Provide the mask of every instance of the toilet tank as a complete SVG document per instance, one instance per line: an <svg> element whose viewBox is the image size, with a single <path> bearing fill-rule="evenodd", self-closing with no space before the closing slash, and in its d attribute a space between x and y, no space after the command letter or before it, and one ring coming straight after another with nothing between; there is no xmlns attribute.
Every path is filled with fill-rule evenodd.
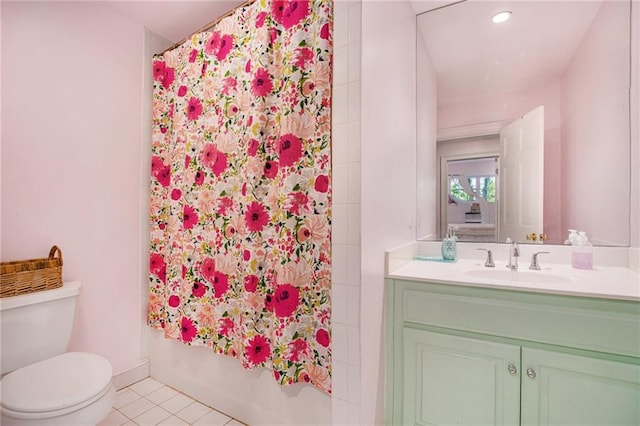
<svg viewBox="0 0 640 426"><path fill-rule="evenodd" d="M78 281L64 283L60 288L0 299L1 355L1 371L3 375L16 369L59 354L66 352L71 334L75 312L76 299L79 294L81 285Z"/></svg>

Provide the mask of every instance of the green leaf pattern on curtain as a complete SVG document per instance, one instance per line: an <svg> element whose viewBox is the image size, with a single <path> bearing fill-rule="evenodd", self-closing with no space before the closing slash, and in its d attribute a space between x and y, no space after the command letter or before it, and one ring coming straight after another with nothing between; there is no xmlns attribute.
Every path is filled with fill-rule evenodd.
<svg viewBox="0 0 640 426"><path fill-rule="evenodd" d="M268 367L281 385L305 381L331 393L331 171L332 1L256 1L220 21L211 31L196 34L179 47L154 58L153 127L150 212L151 216L149 323L152 328L164 330L166 336L191 345L207 346L218 353L237 357L245 368Z"/></svg>

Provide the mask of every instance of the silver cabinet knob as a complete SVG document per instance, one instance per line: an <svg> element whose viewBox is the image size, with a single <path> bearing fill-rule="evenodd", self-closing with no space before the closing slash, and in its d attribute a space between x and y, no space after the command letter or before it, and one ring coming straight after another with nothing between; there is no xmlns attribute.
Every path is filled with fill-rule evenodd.
<svg viewBox="0 0 640 426"><path fill-rule="evenodd" d="M513 364L509 364L508 367L508 372L512 375L516 375L518 371L517 367Z"/></svg>
<svg viewBox="0 0 640 426"><path fill-rule="evenodd" d="M533 368L529 368L526 370L527 376L531 379L535 379L536 377L536 373L534 369Z"/></svg>

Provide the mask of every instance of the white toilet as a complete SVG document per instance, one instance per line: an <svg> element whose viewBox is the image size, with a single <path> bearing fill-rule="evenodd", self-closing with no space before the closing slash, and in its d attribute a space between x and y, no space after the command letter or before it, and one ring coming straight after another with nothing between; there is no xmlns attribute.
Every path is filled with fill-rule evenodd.
<svg viewBox="0 0 640 426"><path fill-rule="evenodd" d="M0 399L1 403L1 425L47 425L82 426L95 425L105 418L111 409L115 398L115 388L112 382L112 368L109 361L98 355L79 352L66 352L71 334L77 297L81 286L80 282L67 282L60 288L7 298L0 299L1 331L1 370L2 374Z"/></svg>

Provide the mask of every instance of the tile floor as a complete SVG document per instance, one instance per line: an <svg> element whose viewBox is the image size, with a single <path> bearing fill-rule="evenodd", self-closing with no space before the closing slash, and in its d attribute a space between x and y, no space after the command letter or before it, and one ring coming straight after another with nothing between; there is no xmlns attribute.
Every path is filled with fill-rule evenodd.
<svg viewBox="0 0 640 426"><path fill-rule="evenodd" d="M169 387L151 378L147 378L117 392L113 409L108 415L98 426L186 426L190 425L197 426L243 426L244 424Z"/></svg>

